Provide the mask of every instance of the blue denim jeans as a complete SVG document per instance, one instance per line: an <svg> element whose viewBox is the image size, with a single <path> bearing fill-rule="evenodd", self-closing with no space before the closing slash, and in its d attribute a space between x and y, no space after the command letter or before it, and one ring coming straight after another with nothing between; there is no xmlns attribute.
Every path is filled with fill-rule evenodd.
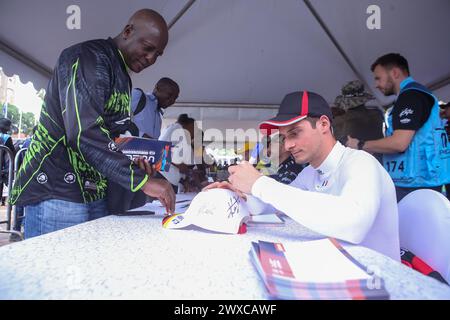
<svg viewBox="0 0 450 320"><path fill-rule="evenodd" d="M25 214L24 225L24 238L26 239L55 231L79 224L88 221L100 218L108 215L106 200L98 200L88 204L78 203L54 199L46 200L34 205L29 205L24 207Z"/></svg>

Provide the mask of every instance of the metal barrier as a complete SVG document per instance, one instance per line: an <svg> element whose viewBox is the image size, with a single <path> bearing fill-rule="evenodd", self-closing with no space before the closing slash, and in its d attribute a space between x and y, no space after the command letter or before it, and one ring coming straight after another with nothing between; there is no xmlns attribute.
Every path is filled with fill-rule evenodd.
<svg viewBox="0 0 450 320"><path fill-rule="evenodd" d="M19 162L20 156L20 155L28 150L28 148L21 148L16 154L15 158L14 167L14 180L16 176L20 166L18 162Z"/></svg>
<svg viewBox="0 0 450 320"><path fill-rule="evenodd" d="M13 215L12 212L12 206L9 201L13 185L13 181L15 176L17 172L18 164L18 157L20 153L26 151L26 148L21 149L16 155L15 159L12 152L9 148L3 145L0 145L0 150L4 151L4 154L7 154L9 158L8 175L8 193L7 191L8 198L6 210L6 221L0 221L0 224L6 224L7 227L6 230L0 230L0 233L7 233L14 234L18 235L23 240L23 236L21 232L12 229L13 223L15 223L18 218L15 210ZM3 165L3 163L0 163L0 170ZM6 161L6 159L2 159L3 161ZM13 160L14 158L14 164Z"/></svg>

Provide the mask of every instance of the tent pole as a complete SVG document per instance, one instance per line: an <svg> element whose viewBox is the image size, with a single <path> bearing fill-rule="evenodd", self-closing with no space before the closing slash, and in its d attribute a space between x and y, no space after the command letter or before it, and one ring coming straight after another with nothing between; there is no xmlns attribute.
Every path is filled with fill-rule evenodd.
<svg viewBox="0 0 450 320"><path fill-rule="evenodd" d="M449 74L443 78L433 81L426 85L431 91L437 90L445 86L450 84L450 74Z"/></svg>
<svg viewBox="0 0 450 320"><path fill-rule="evenodd" d="M309 0L303 0L305 4L308 8L323 30L327 35L338 51L357 77L357 78L363 82L367 90L374 95L379 103L383 106L383 104L376 96L373 92L371 88L351 61L331 32L317 12Z"/></svg>
<svg viewBox="0 0 450 320"><path fill-rule="evenodd" d="M175 107L189 107L212 108L220 108L224 109L229 108L236 108L257 109L277 110L279 109L279 105L266 104L254 104L232 103L218 103L198 102L175 102L173 106L170 108Z"/></svg>
<svg viewBox="0 0 450 320"><path fill-rule="evenodd" d="M177 21L188 11L190 7L194 4L195 0L189 0L186 4L181 10L172 20L168 25L168 29L170 30Z"/></svg>

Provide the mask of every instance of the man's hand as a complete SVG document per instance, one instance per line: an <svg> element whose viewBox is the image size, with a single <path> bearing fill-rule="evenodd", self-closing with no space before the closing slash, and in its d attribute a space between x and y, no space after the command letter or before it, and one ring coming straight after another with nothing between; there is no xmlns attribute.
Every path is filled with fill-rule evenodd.
<svg viewBox="0 0 450 320"><path fill-rule="evenodd" d="M215 182L208 185L201 190L204 191L205 191L216 188L228 189L234 192L239 195L239 196L245 200L246 200L246 198L245 194L240 191L232 186L229 182L225 181L220 181L222 182Z"/></svg>
<svg viewBox="0 0 450 320"><path fill-rule="evenodd" d="M347 136L347 141L346 146L354 149L358 149L358 146L359 140L355 138L353 138L349 136Z"/></svg>
<svg viewBox="0 0 450 320"><path fill-rule="evenodd" d="M134 159L134 163L139 166L139 168L145 171L149 177L150 178L156 172L155 167L155 166L150 164L148 161L141 157Z"/></svg>
<svg viewBox="0 0 450 320"><path fill-rule="evenodd" d="M176 196L173 189L171 184L167 181L162 179L149 178L141 190L146 194L152 197L158 198L161 203L165 206L167 213L172 214L174 213Z"/></svg>
<svg viewBox="0 0 450 320"><path fill-rule="evenodd" d="M234 188L244 193L251 194L251 190L253 185L259 177L264 176L257 170L247 161L240 162L240 164L229 167L228 170L230 174L228 180Z"/></svg>

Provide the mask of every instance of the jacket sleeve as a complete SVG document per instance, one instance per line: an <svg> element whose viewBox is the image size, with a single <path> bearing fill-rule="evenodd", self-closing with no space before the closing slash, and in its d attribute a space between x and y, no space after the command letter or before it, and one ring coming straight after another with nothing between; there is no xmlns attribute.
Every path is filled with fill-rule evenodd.
<svg viewBox="0 0 450 320"><path fill-rule="evenodd" d="M62 115L65 127L68 147L77 152L82 160L112 181L117 183L126 189L134 192L138 190L144 185L148 178L145 172L139 168L122 153L115 151L115 146L110 134L105 118L105 107L110 101L112 95L117 93L112 86L114 78L113 70L119 66L112 65L111 60L106 54L92 48L84 48L77 58L71 60L67 70L60 77L66 77L65 85L60 90L60 98L63 106ZM122 101L129 101L129 91L122 96ZM127 108L129 116L129 102Z"/></svg>

